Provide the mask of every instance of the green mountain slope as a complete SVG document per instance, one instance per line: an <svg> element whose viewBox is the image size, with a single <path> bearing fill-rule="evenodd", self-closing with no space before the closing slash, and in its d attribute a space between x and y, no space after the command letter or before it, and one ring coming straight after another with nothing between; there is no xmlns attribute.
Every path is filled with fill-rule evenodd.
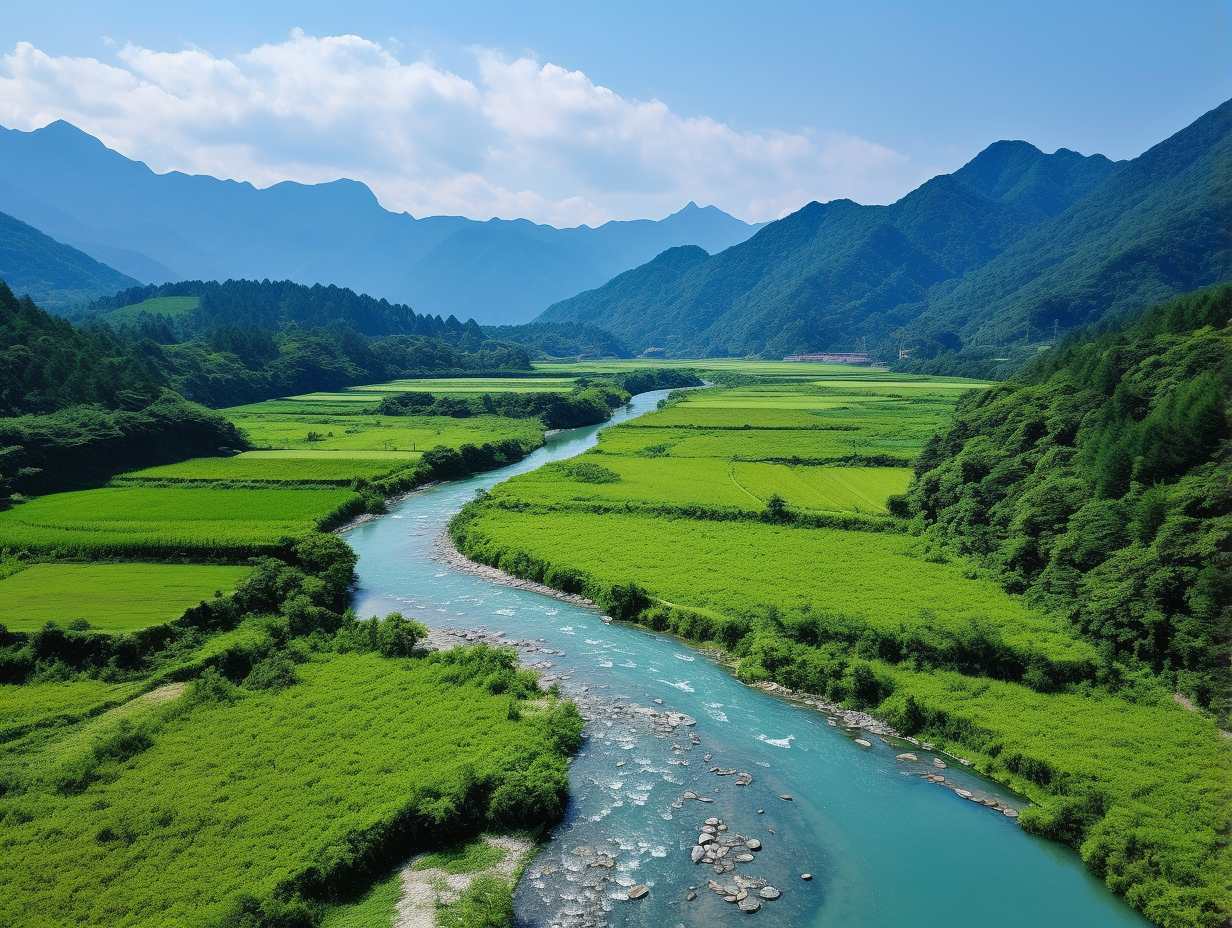
<svg viewBox="0 0 1232 928"><path fill-rule="evenodd" d="M52 310L84 302L136 285L137 281L69 246L55 240L29 225L6 214L0 212L0 275L15 292L29 295Z"/></svg>
<svg viewBox="0 0 1232 928"><path fill-rule="evenodd" d="M1026 336L1028 320L1036 332L1051 328L1055 319L1062 329L1094 321L1105 315L1135 310L1169 296L1232 277L1228 219L1232 198L1232 107L1231 100L1132 161L1117 167L1095 190L1048 223L1029 234L947 292L934 294L918 323L919 331L957 331L967 343L1000 345Z"/></svg>
<svg viewBox="0 0 1232 928"><path fill-rule="evenodd" d="M1101 648L1105 678L1120 683L1142 674L1159 677L1169 688L1218 713L1224 726L1232 724L1232 682L1227 661L1232 640L1232 529L1228 492L1232 427L1227 414L1232 385L1232 284L1172 299L1101 335L1085 333L1021 370L1010 381L963 401L948 432L936 435L917 463L917 477L908 497L895 504L902 515L917 514L943 546L976 558L1014 592L1024 592L1047 608L1064 613Z"/></svg>
<svg viewBox="0 0 1232 928"><path fill-rule="evenodd" d="M904 339L923 359L975 345L1003 347L1026 336L1028 321L1038 342L1042 330L1083 324L1229 277L1227 225L1230 101L1133 161L1116 165L1101 156L1084 157L1064 149L1048 156L1024 142L997 142L956 173L937 177L889 207L867 207L843 200L809 205L719 254L707 257L698 249L674 249L598 288L552 306L537 321L590 323L608 330L634 351L657 346L676 356L765 356L867 347L882 359L894 360Z"/></svg>

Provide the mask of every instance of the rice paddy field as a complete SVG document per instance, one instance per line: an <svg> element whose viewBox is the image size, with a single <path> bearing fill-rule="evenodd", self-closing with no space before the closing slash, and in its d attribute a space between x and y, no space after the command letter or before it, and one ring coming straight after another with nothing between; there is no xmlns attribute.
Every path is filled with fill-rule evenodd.
<svg viewBox="0 0 1232 928"><path fill-rule="evenodd" d="M381 417L357 413L314 413L310 404L300 400L275 400L259 404L223 410L224 415L243 430L254 447L263 450L364 452L369 454L386 453L393 457L410 452L422 452L440 444L455 448L468 443L478 445L488 442L517 440L529 450L542 442L543 427L537 419L514 419L496 416L480 416L463 419L440 416Z"/></svg>
<svg viewBox="0 0 1232 928"><path fill-rule="evenodd" d="M88 564L38 563L0 582L0 624L12 631L33 631L52 621L62 625L84 618L93 629L109 632L128 632L180 618L187 608L214 597L216 593L229 594L249 570L244 567L204 565L126 563Z"/></svg>
<svg viewBox="0 0 1232 928"><path fill-rule="evenodd" d="M0 513L0 546L89 557L122 556L144 553L196 552L206 557L253 552L271 548L286 536L302 536L363 507L360 495L341 489L229 489L132 486L61 493L33 499Z"/></svg>
<svg viewBox="0 0 1232 928"><path fill-rule="evenodd" d="M347 486L356 478L379 478L419 460L421 452L309 451L249 451L231 457L199 458L175 464L149 468L117 477L117 483L157 481L193 483L226 482L230 481L268 483L314 483Z"/></svg>

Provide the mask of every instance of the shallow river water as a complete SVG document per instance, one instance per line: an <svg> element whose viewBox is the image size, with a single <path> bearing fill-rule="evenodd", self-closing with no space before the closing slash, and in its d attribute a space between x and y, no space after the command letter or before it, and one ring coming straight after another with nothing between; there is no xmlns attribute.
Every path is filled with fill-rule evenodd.
<svg viewBox="0 0 1232 928"><path fill-rule="evenodd" d="M558 434L518 465L413 494L382 518L360 525L344 536L359 555L356 611L363 617L398 610L435 628L498 630L540 648L527 659L541 662L588 716L587 739L571 767L571 802L567 816L516 887L518 924L529 926L713 926L745 920L765 928L919 926L1082 927L1149 925L1087 872L1074 851L1024 833L1013 820L919 776L933 770L930 753L916 749L918 764L895 760L899 749L863 734L873 747L864 748L822 713L746 687L704 656L673 639L623 625L601 623L597 610L493 583L449 567L439 559L436 542L451 517L477 491L553 460L571 457L594 445L600 426ZM754 859L723 875L689 858L701 826L710 817L721 819L729 831L763 842ZM764 880L783 893L749 917L707 888L707 879L729 886L738 877ZM949 782L1019 807L1024 801L946 758ZM648 393L614 416L611 425L651 410L665 393ZM714 766L753 775L749 785L709 772ZM637 883L650 887L647 897L629 902L625 889ZM667 712L695 720L666 729ZM682 798L687 790L712 802Z"/></svg>

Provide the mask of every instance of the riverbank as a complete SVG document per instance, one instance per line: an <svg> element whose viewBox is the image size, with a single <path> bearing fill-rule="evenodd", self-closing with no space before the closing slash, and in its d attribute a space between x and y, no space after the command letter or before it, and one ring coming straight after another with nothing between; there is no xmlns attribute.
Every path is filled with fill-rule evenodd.
<svg viewBox="0 0 1232 928"><path fill-rule="evenodd" d="M1029 804L1027 798L1015 803L982 789L967 781L956 782L942 773L950 767L944 757L966 769L975 767L970 760L939 748L934 744L899 732L884 718L870 712L848 708L826 700L823 696L795 690L771 681L744 683L734 674L738 662L729 653L681 639L677 639L729 671L737 682L825 716L828 725L840 729L859 747L871 747L868 738L874 737L900 752L897 757L903 770L953 792L959 797L995 810L1014 822ZM433 545L435 559L453 569L493 584L551 597L585 608L597 608L592 600L539 583L519 578L493 567L471 560L459 552L447 534L443 533ZM485 628L462 630L446 628L432 630L428 639L437 647L476 643L511 646L518 650L526 666L543 673L556 667L552 662L535 662L532 655L565 656L565 652L542 647L542 640L529 642L506 638L506 631L489 631ZM569 679L569 675L550 674L544 678L545 683ZM1014 784L992 778L1012 789ZM921 759L912 749L928 755ZM610 622L610 616L600 616L601 621Z"/></svg>

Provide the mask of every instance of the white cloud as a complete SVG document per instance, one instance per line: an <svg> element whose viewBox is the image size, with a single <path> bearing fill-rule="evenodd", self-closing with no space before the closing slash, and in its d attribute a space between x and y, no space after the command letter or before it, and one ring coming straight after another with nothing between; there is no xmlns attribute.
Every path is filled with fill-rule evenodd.
<svg viewBox="0 0 1232 928"><path fill-rule="evenodd" d="M658 100L632 101L590 81L584 73L522 58L510 62L485 49L475 49L479 77L475 82L424 61L402 64L390 49L356 36L310 37L296 30L287 41L222 59L196 47L169 53L126 45L112 64L92 58L53 57L23 42L0 65L0 124L29 130L63 118L158 171L178 170L251 181L259 187L287 179L308 183L351 177L368 183L386 207L421 215L460 214L476 218L522 216L559 225L664 215L690 200L713 204L751 221L776 218L812 199L847 197L863 202L890 202L924 179L921 168L901 153L845 133L740 132L705 116L683 118Z"/></svg>

